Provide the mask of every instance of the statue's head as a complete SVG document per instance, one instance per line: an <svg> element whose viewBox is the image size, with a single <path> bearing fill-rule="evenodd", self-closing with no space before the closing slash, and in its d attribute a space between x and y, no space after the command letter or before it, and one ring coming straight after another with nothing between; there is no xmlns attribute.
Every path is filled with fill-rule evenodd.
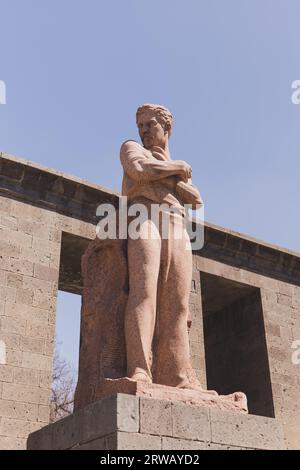
<svg viewBox="0 0 300 470"><path fill-rule="evenodd" d="M137 109L136 118L137 125L141 139L145 148L150 149L155 146L164 147L172 131L172 113L166 108L164 106L152 104L145 104Z"/></svg>

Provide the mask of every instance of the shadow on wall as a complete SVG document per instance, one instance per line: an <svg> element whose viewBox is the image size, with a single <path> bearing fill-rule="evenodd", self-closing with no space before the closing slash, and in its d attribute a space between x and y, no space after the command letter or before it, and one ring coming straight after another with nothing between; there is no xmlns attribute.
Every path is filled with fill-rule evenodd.
<svg viewBox="0 0 300 470"><path fill-rule="evenodd" d="M248 401L249 413L269 417L274 417L274 410L268 358L260 290L254 287L228 280L217 276L201 273L201 282L204 330L205 356L206 360L207 382L208 388L217 390L221 394L227 394L237 391L242 391L247 395Z"/></svg>

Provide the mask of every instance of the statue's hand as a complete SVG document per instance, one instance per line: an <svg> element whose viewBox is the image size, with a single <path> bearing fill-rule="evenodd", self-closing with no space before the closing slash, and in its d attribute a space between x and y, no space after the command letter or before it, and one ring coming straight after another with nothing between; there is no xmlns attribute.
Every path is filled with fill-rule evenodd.
<svg viewBox="0 0 300 470"><path fill-rule="evenodd" d="M199 209L202 205L203 207L203 202L201 196L199 192L195 186L191 184L183 182L184 181L179 181L177 184L176 189L176 193L183 203L192 205L192 209Z"/></svg>
<svg viewBox="0 0 300 470"><path fill-rule="evenodd" d="M176 163L179 164L180 170L178 174L181 180L185 182L185 183L189 183L188 182L191 177L192 173L192 168L189 164L184 161L180 160L177 160Z"/></svg>

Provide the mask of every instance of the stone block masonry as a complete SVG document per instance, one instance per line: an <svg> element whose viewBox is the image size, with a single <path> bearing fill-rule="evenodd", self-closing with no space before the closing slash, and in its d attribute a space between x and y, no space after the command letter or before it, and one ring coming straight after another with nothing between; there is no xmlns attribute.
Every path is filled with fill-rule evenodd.
<svg viewBox="0 0 300 470"><path fill-rule="evenodd" d="M130 395L119 394L94 403L66 418L31 434L28 440L28 449L35 450L57 449L86 450L232 450L260 449L264 450L279 449L285 449L284 437L281 423L274 419L231 412L223 412L197 406L150 398L137 397Z"/></svg>
<svg viewBox="0 0 300 470"><path fill-rule="evenodd" d="M0 263L1 275L0 298L1 305L0 326L0 338L6 345L5 365L0 366L0 379L2 383L2 390L0 400L0 448L4 449L25 448L28 434L48 423L53 347L55 324L55 311L59 269L60 242L51 240L55 225L55 219L51 212L21 202L6 198L0 195Z"/></svg>

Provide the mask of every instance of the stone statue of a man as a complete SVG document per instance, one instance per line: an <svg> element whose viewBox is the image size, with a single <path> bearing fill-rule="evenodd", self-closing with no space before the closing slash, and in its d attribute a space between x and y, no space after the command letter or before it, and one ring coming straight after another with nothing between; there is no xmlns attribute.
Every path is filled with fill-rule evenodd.
<svg viewBox="0 0 300 470"><path fill-rule="evenodd" d="M121 148L120 157L124 172L122 187L122 194L128 196L128 204L143 203L149 210L149 216L140 226L140 238L134 239L128 238L128 257L129 293L125 315L125 332L127 359L127 376L135 380L183 388L200 388L190 363L190 359L187 321L189 310L189 297L192 275L192 255L190 242L186 229L186 212L183 204L190 204L194 209L202 204L201 197L197 189L192 185L191 178L192 168L183 160L171 160L168 143L172 128L172 116L169 110L160 105L146 104L137 109L137 125L143 145L131 140L124 142ZM150 217L150 208L152 204L162 204L176 208L169 216L169 234L167 238L162 237L162 223L154 224ZM182 236L178 238L173 235L177 226L182 226Z"/></svg>
<svg viewBox="0 0 300 470"><path fill-rule="evenodd" d="M187 325L189 310L189 298L192 275L192 258L191 245L187 229L187 214L183 205L187 204L195 208L202 204L200 194L191 181L191 167L185 162L171 160L168 147L168 140L171 133L172 119L170 111L162 106L146 104L137 110L137 123L143 146L134 141L126 141L121 148L120 157L124 172L122 187L122 194L127 197L129 224L126 216L126 222L123 226L128 227L128 237L121 236L104 238L98 236L90 242L82 258L82 276L83 280L79 374L73 409L77 410L93 402L116 393L123 393L175 400L247 412L247 398L241 391L223 397L213 390L203 390L191 366ZM142 218L129 220L138 204L141 209L146 209ZM132 221L137 229L133 237L131 231Z"/></svg>

